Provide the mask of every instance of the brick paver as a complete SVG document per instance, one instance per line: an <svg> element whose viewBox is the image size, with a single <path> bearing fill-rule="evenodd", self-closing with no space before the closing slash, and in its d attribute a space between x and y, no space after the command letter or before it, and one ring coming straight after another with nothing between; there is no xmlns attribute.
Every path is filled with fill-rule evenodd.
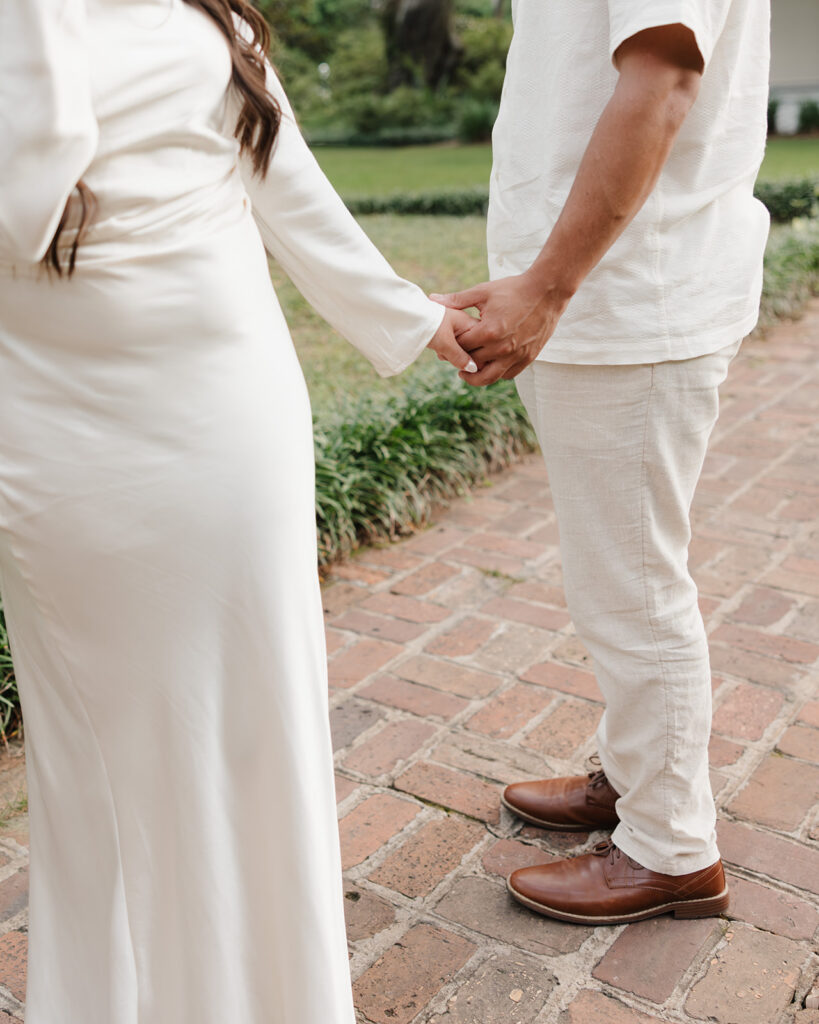
<svg viewBox="0 0 819 1024"><path fill-rule="evenodd" d="M330 690L351 964L361 1024L697 1024L817 1024L819 1012L804 1006L819 973L819 501L819 300L802 320L744 345L722 393L722 412L695 505L691 560L713 649L715 714L711 753L719 814L718 837L732 887L733 903L724 917L695 921L656 920L623 927L581 928L532 915L510 901L502 883L515 868L587 850L600 834L554 835L519 823L498 804L505 781L583 771L603 705L587 653L574 634L563 597L556 527L541 459L533 456L443 513L428 529L396 545L363 551L336 572L324 589L330 663ZM24 822L19 816L0 836L0 1013L21 1019L25 980L27 848Z"/></svg>

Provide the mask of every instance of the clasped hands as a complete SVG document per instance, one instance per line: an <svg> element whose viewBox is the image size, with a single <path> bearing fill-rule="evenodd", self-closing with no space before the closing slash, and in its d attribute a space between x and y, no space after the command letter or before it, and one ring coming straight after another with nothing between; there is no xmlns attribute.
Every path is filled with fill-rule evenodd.
<svg viewBox="0 0 819 1024"><path fill-rule="evenodd" d="M460 370L459 376L470 385L485 386L502 379L512 379L535 360L551 336L569 300L557 296L529 272L485 283L458 293L442 295L434 294L430 297L448 308L443 323L430 344L440 359L449 361ZM471 308L478 309L478 318L462 312Z"/></svg>

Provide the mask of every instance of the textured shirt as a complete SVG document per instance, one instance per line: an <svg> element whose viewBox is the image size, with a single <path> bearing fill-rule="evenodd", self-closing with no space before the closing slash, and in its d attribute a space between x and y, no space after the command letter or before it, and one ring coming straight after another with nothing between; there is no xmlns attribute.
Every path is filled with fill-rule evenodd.
<svg viewBox="0 0 819 1024"><path fill-rule="evenodd" d="M524 272L539 254L562 210L597 121L614 92L618 76L612 57L622 42L647 28L680 23L692 30L705 65L699 94L681 129L657 183L641 210L581 285L539 358L560 363L623 364L682 359L710 353L746 335L757 321L762 279L762 261L769 225L767 210L753 197L753 186L765 148L769 57L769 0L513 0L514 32L499 115L494 131L488 238L490 274L493 279Z"/></svg>

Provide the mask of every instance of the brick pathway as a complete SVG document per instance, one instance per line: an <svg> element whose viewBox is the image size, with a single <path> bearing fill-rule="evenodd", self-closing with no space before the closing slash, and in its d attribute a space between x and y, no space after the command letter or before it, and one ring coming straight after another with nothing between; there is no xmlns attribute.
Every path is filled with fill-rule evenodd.
<svg viewBox="0 0 819 1024"><path fill-rule="evenodd" d="M459 501L427 531L394 547L368 550L338 570L325 592L351 959L360 1020L377 1024L618 1024L701 1021L735 1024L817 1024L819 1011L801 1008L819 972L815 941L819 927L819 466L819 300L802 321L745 345L723 393L723 412L695 506L696 534L691 556L711 637L715 693L712 781L720 810L719 841L731 875L733 901L727 917L690 921L666 919L594 930L550 921L522 911L508 899L502 881L512 868L588 848L599 836L550 834L523 826L498 807L499 789L508 781L583 770L602 707L585 651L574 636L562 595L556 528L542 463L533 456L469 500ZM24 824L18 819L0 842L0 1005L19 1014L24 983L26 855Z"/></svg>

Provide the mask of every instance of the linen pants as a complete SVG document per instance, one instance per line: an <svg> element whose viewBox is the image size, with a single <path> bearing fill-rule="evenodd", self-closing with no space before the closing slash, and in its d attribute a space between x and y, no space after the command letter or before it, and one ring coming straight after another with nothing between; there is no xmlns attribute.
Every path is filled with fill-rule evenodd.
<svg viewBox="0 0 819 1024"><path fill-rule="evenodd" d="M718 418L718 389L739 346L739 341L715 353L692 359L641 365L569 365L537 361L517 377L518 390L535 427L545 459L558 522L566 599L577 633L590 653L606 706L597 734L601 766L620 797L616 808L621 821L612 837L618 848L648 869L675 876L708 867L718 859L715 829L715 808L709 780L708 749L711 721L711 682L707 641L694 583L687 568L691 504L712 430Z"/></svg>

